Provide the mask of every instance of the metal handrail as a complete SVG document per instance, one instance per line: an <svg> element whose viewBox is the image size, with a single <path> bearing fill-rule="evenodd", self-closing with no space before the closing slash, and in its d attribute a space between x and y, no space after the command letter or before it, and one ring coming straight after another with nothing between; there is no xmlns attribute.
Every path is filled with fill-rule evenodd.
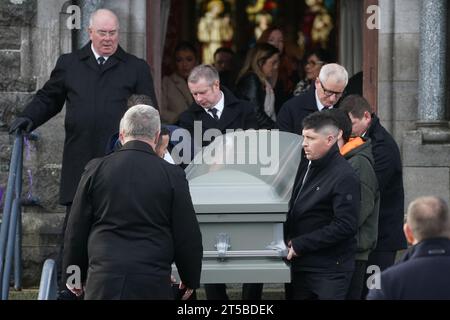
<svg viewBox="0 0 450 320"><path fill-rule="evenodd" d="M54 259L47 259L44 264L41 276L39 289L38 300L57 300L57 286L56 267Z"/></svg>
<svg viewBox="0 0 450 320"><path fill-rule="evenodd" d="M12 265L15 260L14 267L14 280L16 289L20 289L21 285L21 202L22 180L23 154L23 136L21 131L17 130L15 136L11 159L3 213L2 222L0 230L0 286L1 294L0 298L4 300L8 299L9 291L9 283Z"/></svg>
<svg viewBox="0 0 450 320"><path fill-rule="evenodd" d="M287 251L267 250L241 250L227 251L222 254L220 252L211 250L211 251L203 251L203 257L208 258L254 258L258 257L259 258L283 258L287 256Z"/></svg>

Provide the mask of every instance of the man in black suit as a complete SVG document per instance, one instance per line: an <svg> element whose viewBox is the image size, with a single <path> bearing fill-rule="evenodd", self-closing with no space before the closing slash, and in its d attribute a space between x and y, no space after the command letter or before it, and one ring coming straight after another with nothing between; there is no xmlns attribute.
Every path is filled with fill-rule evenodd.
<svg viewBox="0 0 450 320"><path fill-rule="evenodd" d="M196 121L201 131L201 138L207 130L215 129L218 133L225 134L227 129L257 129L256 117L253 106L249 102L237 99L227 88L220 85L219 75L215 68L209 65L199 65L192 70L188 78L188 85L195 101L188 109L180 115L179 123L182 128L187 129L192 137L199 136L194 134ZM205 287L207 298L211 300L228 300L225 284L207 284ZM262 284L244 284L243 289L243 299L261 299L262 289ZM211 141L203 139L200 141L194 141L194 145L198 146L207 146Z"/></svg>
<svg viewBox="0 0 450 320"><path fill-rule="evenodd" d="M50 78L38 92L19 117L11 124L10 133L19 128L28 133L43 124L62 110L63 105L66 104L65 126L65 138L61 174L59 203L66 206L66 217L64 221L62 235L64 232L68 214L79 181L85 165L92 159L104 155L105 146L112 135L118 131L119 121L125 112L127 98L134 93L147 95L151 97L152 101L156 102L152 78L148 64L143 60L125 52L119 45L119 24L117 16L111 11L104 9L100 9L93 13L90 19L89 34L91 41L81 49L71 53L62 55L58 60Z"/></svg>
<svg viewBox="0 0 450 320"><path fill-rule="evenodd" d="M277 116L277 128L281 131L285 131L301 135L303 127L302 124L304 118L310 114L315 112L333 108L343 94L348 82L348 74L344 67L334 63L324 65L321 69L319 76L307 92L293 97L284 104Z"/></svg>
<svg viewBox="0 0 450 320"><path fill-rule="evenodd" d="M381 273L379 286L370 290L367 299L372 300L423 300L427 299L438 300L450 300L450 277L448 276L450 268L450 217L447 203L443 199L432 196L417 198L409 205L406 224L404 226L404 233L409 242L413 245L407 252L402 261L391 267Z"/></svg>
<svg viewBox="0 0 450 320"><path fill-rule="evenodd" d="M360 182L355 172L349 163L340 155L337 141L340 133L334 117L326 113L316 112L305 118L303 124L303 149L307 159L307 164L301 162L296 177L285 224L285 240L289 249L287 259L291 261L291 274L292 298L300 300L309 299L345 299L347 294L355 264L357 222L360 209Z"/></svg>
<svg viewBox="0 0 450 320"><path fill-rule="evenodd" d="M349 95L340 103L340 109L348 113L352 123L352 134L355 136L363 136L371 139L372 151L374 158L374 168L377 178L380 191L380 202L377 247L370 253L367 266L375 265L379 267L382 271L394 264L397 251L406 248L406 240L402 230L404 219L404 194L401 157L399 149L394 139L380 123L379 118L373 113L370 105L364 97L357 95ZM363 294L362 298L364 299L367 293L367 286L364 286ZM369 276L366 272L366 281Z"/></svg>
<svg viewBox="0 0 450 320"><path fill-rule="evenodd" d="M195 101L188 109L180 115L179 126L189 131L191 137L197 137L202 138L202 141L194 141L196 148L205 147L212 141L203 138L205 132L210 129L215 130L219 134L225 134L226 130L235 129L240 129L244 130L249 129L257 129L256 117L253 106L249 102L236 98L234 94L225 87L220 85L219 75L215 68L209 65L199 65L192 70L188 78L188 85L191 93ZM195 122L202 133L198 132L195 136Z"/></svg>
<svg viewBox="0 0 450 320"><path fill-rule="evenodd" d="M183 170L161 159L154 151L159 137L160 127L159 111L149 106L137 105L126 112L120 123L120 139L123 145L121 149L108 156L90 161L86 167L77 190L69 217L65 238L64 259L64 271L70 265L79 266L81 273L81 283L85 283L85 299L174 299L171 285L171 264L175 262L183 285L187 287L184 299L188 298L194 288L199 288L202 255L203 251L200 231L189 192L188 184ZM67 283L68 288L78 295L82 293L82 288L75 288L69 277Z"/></svg>

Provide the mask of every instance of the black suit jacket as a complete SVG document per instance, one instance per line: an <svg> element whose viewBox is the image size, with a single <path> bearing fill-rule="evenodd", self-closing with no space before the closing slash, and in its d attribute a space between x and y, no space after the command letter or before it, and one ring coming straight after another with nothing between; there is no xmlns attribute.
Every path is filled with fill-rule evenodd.
<svg viewBox="0 0 450 320"><path fill-rule="evenodd" d="M317 160L313 160L303 187L301 185L307 170L307 163L303 160L301 161L294 185L285 226L285 242L291 241L295 251L299 256L292 259L292 266L294 270L320 272L344 272L353 270L356 250L356 241L355 236L357 229L357 222L360 209L360 184L359 179L351 166L339 153L336 143L325 156Z"/></svg>
<svg viewBox="0 0 450 320"><path fill-rule="evenodd" d="M36 94L33 100L26 107L21 115L32 119L35 129L61 111L62 107L66 102L65 129L65 138L62 165L60 192L60 204L67 204L71 203L84 167L92 159L104 155L105 146L112 134L118 131L120 120L126 110L126 100L133 94L145 94L151 97L152 101L156 101L152 78L148 64L143 60L125 52L121 47L109 58L101 69L96 61L89 42L86 46L76 52L62 55L58 60L49 80L45 84Z"/></svg>
<svg viewBox="0 0 450 320"><path fill-rule="evenodd" d="M277 120L276 125L279 130L293 133L301 135L302 133L303 127L302 123L304 118L305 118L310 114L318 111L317 106L315 94L315 86L311 85L309 90L301 94L290 99L282 106L280 111L277 116Z"/></svg>
<svg viewBox="0 0 450 320"><path fill-rule="evenodd" d="M244 130L249 129L258 129L254 108L249 102L237 99L228 89L222 86L221 89L224 95L224 108L219 121L214 120L203 108L194 102L188 109L180 115L179 125L190 132L191 136L194 137L194 121L201 121L202 136L207 129L216 129L220 130L222 134L225 134L227 129L240 129ZM201 145L204 147L208 145L212 141L202 141ZM198 145L199 142L194 142Z"/></svg>
<svg viewBox="0 0 450 320"><path fill-rule="evenodd" d="M202 253L201 235L191 199L188 184L183 170L168 163L156 155L150 146L143 142L134 140L127 143L118 151L104 158L92 160L86 167L76 193L69 217L64 244L64 270L70 265L80 265L83 281L87 275L86 292L86 299L168 299L172 297L170 278L172 262L176 263L181 279L190 289L199 287Z"/></svg>
<svg viewBox="0 0 450 320"><path fill-rule="evenodd" d="M379 223L378 232L378 238L376 250L383 251L394 251L406 248L406 239L403 232L404 214L404 192L402 174L402 166L400 152L398 146L393 138L381 124L377 116L372 113L372 122L370 127L366 134L371 140L372 146L372 151L375 163L374 168L378 181L380 193Z"/></svg>
<svg viewBox="0 0 450 320"><path fill-rule="evenodd" d="M380 288L370 290L367 299L370 300L441 300L443 299L450 300L450 279L449 275L450 265L450 240L446 238L435 238L425 240L410 248L402 261L382 272L380 277L381 281Z"/></svg>

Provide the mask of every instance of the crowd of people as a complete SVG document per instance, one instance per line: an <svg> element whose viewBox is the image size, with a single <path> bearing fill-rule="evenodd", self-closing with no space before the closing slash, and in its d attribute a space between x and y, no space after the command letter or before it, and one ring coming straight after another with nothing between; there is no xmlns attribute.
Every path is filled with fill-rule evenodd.
<svg viewBox="0 0 450 320"><path fill-rule="evenodd" d="M170 160L170 133L176 126L194 134L194 122L200 121L202 132L212 128L224 133L228 129L276 129L303 136L300 164L297 171L284 227L285 242L288 249L287 259L291 270L291 283L286 285L286 299L410 299L450 299L450 284L446 273L450 266L450 220L446 201L435 197L419 198L409 205L406 225L404 225L404 195L400 152L396 142L384 127L362 94L345 95L349 77L344 67L336 63L328 52L320 48L305 55L304 78L294 73L284 49L283 31L275 27L267 29L254 47L250 49L240 70L236 70L236 55L229 48L218 48L214 54L214 65L199 64L199 56L194 45L181 42L174 51L174 72L162 79L162 94L160 104L156 98L149 66L145 61L125 52L119 45L119 20L111 10L99 9L90 18L89 30L90 42L83 48L59 58L49 79L10 127L10 131L22 130L29 133L57 114L66 105L65 134L59 203L67 207L59 256L60 300L83 296L87 299L174 299L170 266L175 262L181 279L182 299L195 298L195 289L199 288L203 250L201 236L184 171ZM204 287L208 299L228 299L225 284L211 284ZM261 300L263 284L243 284L243 299ZM69 284L65 270L73 264L81 268L81 287ZM381 284L369 286L367 267L377 265L381 271ZM393 267L398 251L407 248L407 239L412 245L402 262ZM199 141L202 148L210 141ZM417 281L417 270L423 275Z"/></svg>

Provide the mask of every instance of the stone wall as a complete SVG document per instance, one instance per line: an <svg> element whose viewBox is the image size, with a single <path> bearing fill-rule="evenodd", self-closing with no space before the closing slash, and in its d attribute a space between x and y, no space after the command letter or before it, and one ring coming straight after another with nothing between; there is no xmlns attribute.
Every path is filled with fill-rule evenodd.
<svg viewBox="0 0 450 320"><path fill-rule="evenodd" d="M379 115L384 126L390 131L401 148L404 171L405 207L415 198L422 195L434 194L442 197L448 201L450 197L450 141L433 141L426 137L430 136L426 131L417 130L418 110L418 92L421 0L380 0L381 18L381 28L379 36Z"/></svg>
<svg viewBox="0 0 450 320"><path fill-rule="evenodd" d="M379 33L379 48L378 55L379 63L378 74L379 78L378 87L378 114L382 123L391 133L401 148L403 144L403 134L408 130L414 129L417 116L418 67L419 40L420 0L380 0L381 21Z"/></svg>

